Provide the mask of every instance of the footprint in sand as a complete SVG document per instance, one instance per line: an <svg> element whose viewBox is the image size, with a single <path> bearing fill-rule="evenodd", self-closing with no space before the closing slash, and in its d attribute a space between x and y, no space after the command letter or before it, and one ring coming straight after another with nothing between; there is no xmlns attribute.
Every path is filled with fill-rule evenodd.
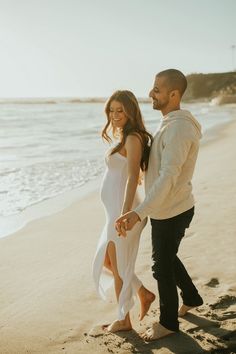
<svg viewBox="0 0 236 354"><path fill-rule="evenodd" d="M225 309L232 305L236 304L236 296L226 295L219 297L219 299L218 301L208 306L212 309Z"/></svg>
<svg viewBox="0 0 236 354"><path fill-rule="evenodd" d="M208 283L204 284L209 287L213 287L213 288L219 285L219 280L216 278L211 278L211 279Z"/></svg>
<svg viewBox="0 0 236 354"><path fill-rule="evenodd" d="M102 324L97 324L99 325L96 325L93 327L92 328L89 332L88 334L90 337L94 337L95 338L103 336L105 332L104 331ZM87 333L86 334L87 336Z"/></svg>
<svg viewBox="0 0 236 354"><path fill-rule="evenodd" d="M226 311L221 314L215 314L217 313L211 314L211 317L218 321L223 321L232 319L236 319L236 312L234 311Z"/></svg>

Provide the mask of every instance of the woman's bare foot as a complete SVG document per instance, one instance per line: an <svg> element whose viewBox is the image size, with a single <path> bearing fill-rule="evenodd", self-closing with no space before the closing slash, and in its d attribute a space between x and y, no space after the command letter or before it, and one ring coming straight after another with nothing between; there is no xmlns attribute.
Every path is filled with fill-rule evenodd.
<svg viewBox="0 0 236 354"><path fill-rule="evenodd" d="M156 296L151 292L143 286L141 286L138 292L139 297L140 301L141 307L139 318L140 322L142 320L147 313L150 307L152 302L155 300Z"/></svg>
<svg viewBox="0 0 236 354"><path fill-rule="evenodd" d="M132 330L132 326L130 321L120 320L122 321L117 320L112 323L105 329L109 332L110 332L114 333L120 331L127 331Z"/></svg>
<svg viewBox="0 0 236 354"><path fill-rule="evenodd" d="M176 333L176 332L170 330L164 327L159 323L155 322L157 323L153 323L151 328L150 328L144 333L140 336L146 341L151 341L160 339L170 335Z"/></svg>
<svg viewBox="0 0 236 354"><path fill-rule="evenodd" d="M178 312L178 316L181 317L185 316L189 311L199 306L192 306L194 307L188 306L183 304L180 308Z"/></svg>

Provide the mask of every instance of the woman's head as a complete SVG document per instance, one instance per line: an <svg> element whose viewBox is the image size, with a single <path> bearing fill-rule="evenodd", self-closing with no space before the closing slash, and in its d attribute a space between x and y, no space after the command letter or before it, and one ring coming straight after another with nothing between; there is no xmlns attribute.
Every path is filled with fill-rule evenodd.
<svg viewBox="0 0 236 354"><path fill-rule="evenodd" d="M135 129L142 126L142 118L140 110L137 99L131 91L125 90L120 90L113 93L106 103L105 107L105 111L109 125L109 128L111 128L114 136L121 133L125 130Z"/></svg>
<svg viewBox="0 0 236 354"><path fill-rule="evenodd" d="M131 91L125 90L119 90L114 92L108 100L105 105L105 111L107 118L107 122L102 132L102 137L109 142L113 141L108 134L108 130L112 130L113 137L121 139L119 145L113 149L112 154L120 150L124 146L126 139L129 134L133 134L138 133L142 140L143 150L146 151L147 147L152 140L152 136L146 131L139 106L138 102L135 96ZM144 164L148 165L146 160ZM140 166L144 169L144 166Z"/></svg>

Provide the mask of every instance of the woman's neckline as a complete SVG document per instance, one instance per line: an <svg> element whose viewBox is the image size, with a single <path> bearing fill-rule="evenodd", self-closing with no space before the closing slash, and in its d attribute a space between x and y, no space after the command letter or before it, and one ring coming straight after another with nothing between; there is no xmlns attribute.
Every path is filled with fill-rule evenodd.
<svg viewBox="0 0 236 354"><path fill-rule="evenodd" d="M118 151L114 154L117 154L121 157L125 159L127 159L127 157L123 155L119 152Z"/></svg>

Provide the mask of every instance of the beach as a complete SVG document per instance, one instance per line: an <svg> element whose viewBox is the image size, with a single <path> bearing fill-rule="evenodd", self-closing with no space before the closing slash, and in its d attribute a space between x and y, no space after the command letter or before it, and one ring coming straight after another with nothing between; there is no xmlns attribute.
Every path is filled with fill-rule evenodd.
<svg viewBox="0 0 236 354"><path fill-rule="evenodd" d="M60 212L31 222L15 233L0 240L1 299L0 304L0 354L51 353L65 353L69 354L86 353L152 353L163 354L176 353L180 354L203 353L236 353L236 241L236 221L235 217L236 203L236 165L235 161L236 141L236 120L219 127L215 133L215 137L201 145L193 182L196 207L194 219L181 244L179 254L204 299L204 305L180 319L180 332L162 340L147 344L137 335L146 329L151 322L158 320L158 295L148 314L140 324L138 320L139 307L138 300L131 313L134 331L111 334L103 332L100 325L116 318L115 297L111 294L111 302L107 303L103 302L96 293L91 274L91 266L98 239L105 220L104 212L99 197L98 189ZM137 273L145 285L157 294L157 287L151 273L151 251L150 228L149 222L142 235L136 266Z"/></svg>

